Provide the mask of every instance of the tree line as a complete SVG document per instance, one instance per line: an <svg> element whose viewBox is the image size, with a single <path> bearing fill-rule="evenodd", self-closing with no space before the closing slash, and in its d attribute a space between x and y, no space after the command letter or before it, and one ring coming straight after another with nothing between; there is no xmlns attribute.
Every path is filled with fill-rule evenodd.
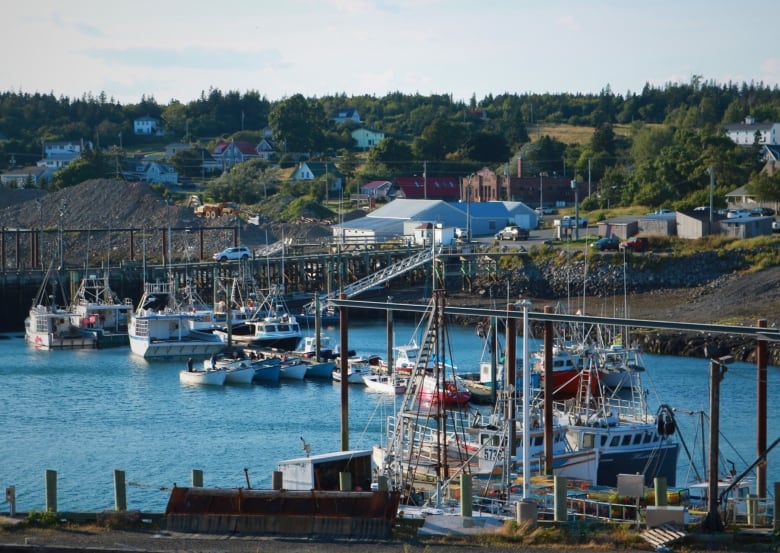
<svg viewBox="0 0 780 553"><path fill-rule="evenodd" d="M203 91L197 99L186 103L174 100L162 105L151 96L143 96L138 103L123 105L103 93L73 98L40 93L0 92L0 169L31 164L40 159L45 141L90 140L97 149L53 183L54 187L68 186L87 176L113 176L120 155L159 146L161 141L188 141L208 150L219 139L259 142L265 128L270 127L280 155L270 163L259 161L208 180L215 199L259 200L283 187L276 172L302 158L334 160L352 192L364 181L421 173L424 167L430 174L466 175L487 166L503 174L516 175L515 157L523 157L524 176L561 174L594 183L594 194L586 200L594 207L641 204L682 209L708 203L711 170L716 176L716 199L745 183L765 200L780 201L780 178L761 174L760 146L739 147L726 137L723 124L739 122L749 115L760 121L780 121L780 91L758 82L719 84L696 75L687 83L672 83L659 87L647 85L639 92L614 93L608 86L597 94L499 94L459 101L450 96L391 93L381 97L336 95L314 98L297 94L272 102L257 91ZM539 127L560 124L588 127L593 131L587 142L571 142L535 132ZM366 152L356 152L350 132L361 126L384 132L386 139ZM160 120L167 133L163 138L134 135L133 120L146 114ZM192 152L179 154L172 160L182 175L198 176L198 161ZM336 124L332 114L345 107L357 109L363 122ZM316 194L323 188L314 183L306 193Z"/></svg>

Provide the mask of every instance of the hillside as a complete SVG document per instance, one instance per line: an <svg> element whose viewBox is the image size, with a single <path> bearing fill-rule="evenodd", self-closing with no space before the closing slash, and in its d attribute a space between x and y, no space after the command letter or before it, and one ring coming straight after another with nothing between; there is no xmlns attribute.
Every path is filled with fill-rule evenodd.
<svg viewBox="0 0 780 553"><path fill-rule="evenodd" d="M192 208L181 204L169 205L161 194L145 183L103 179L93 179L78 185L54 192L34 190L0 188L0 225L7 228L33 228L58 229L61 223L65 230L92 230L87 239L77 239L67 233L64 241L66 260L71 265L83 265L88 255L91 260L106 256L109 246L109 233L97 233L94 229L197 229L201 228L232 227L204 234L204 249L207 255L233 244L233 228L237 223L235 218L204 219L194 215ZM315 222L293 224L270 222L257 226L240 219L240 240L243 244L254 247L280 240L283 236L295 240L317 240L332 234L328 228ZM192 250L196 245L197 235L180 231L173 233L174 258L184 260L192 258ZM120 241L115 233L110 243L112 261L129 258L129 245L126 238ZM162 249L162 233L150 231L147 235L145 246L149 256L159 256ZM55 253L55 244L47 244L46 255ZM140 250L143 245L136 244L136 251Z"/></svg>

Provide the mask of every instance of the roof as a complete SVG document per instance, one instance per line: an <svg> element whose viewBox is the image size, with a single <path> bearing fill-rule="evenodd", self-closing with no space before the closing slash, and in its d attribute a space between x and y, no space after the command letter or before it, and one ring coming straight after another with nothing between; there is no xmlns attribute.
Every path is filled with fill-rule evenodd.
<svg viewBox="0 0 780 553"><path fill-rule="evenodd" d="M151 121L155 122L159 121L158 119L148 115L145 115L135 119L134 121L138 122L147 121Z"/></svg>
<svg viewBox="0 0 780 553"><path fill-rule="evenodd" d="M440 200L430 199L426 200L418 199L396 199L391 202L371 212L365 217L360 219L370 219L377 218L386 219L405 220L431 218L429 214L434 211L441 208L443 204L449 209L453 209L452 205Z"/></svg>
<svg viewBox="0 0 780 553"><path fill-rule="evenodd" d="M460 187L458 181L455 177L447 176L429 176L427 179L422 176L413 176L409 177L397 177L394 181L406 199L423 199L427 198L450 199L455 200L460 197Z"/></svg>
<svg viewBox="0 0 780 553"><path fill-rule="evenodd" d="M737 123L725 124L724 126L727 131L732 131L769 130L776 124L771 122L764 122L762 123L754 123L750 124L746 123Z"/></svg>
<svg viewBox="0 0 780 553"><path fill-rule="evenodd" d="M334 163L330 162L306 161L302 162L301 166L305 164L309 169L314 177L315 178L325 175L326 172L335 176L341 176L340 172L337 168Z"/></svg>
<svg viewBox="0 0 780 553"><path fill-rule="evenodd" d="M391 181L381 180L377 180L375 181L371 181L364 184L359 187L362 189L377 189L388 185L392 185Z"/></svg>

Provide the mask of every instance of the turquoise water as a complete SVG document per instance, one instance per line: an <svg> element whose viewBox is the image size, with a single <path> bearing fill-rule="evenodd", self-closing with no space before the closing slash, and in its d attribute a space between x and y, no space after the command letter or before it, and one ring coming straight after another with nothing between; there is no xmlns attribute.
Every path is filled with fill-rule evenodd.
<svg viewBox="0 0 780 553"><path fill-rule="evenodd" d="M164 511L172 485L189 486L193 469L203 470L205 486L246 487L247 473L252 487L270 487L272 473L280 460L304 456L301 438L310 444L313 455L341 449L340 387L332 382L287 381L277 385L232 386L218 388L182 386L177 379L183 363L147 362L131 354L128 349L46 352L29 349L20 333L0 335L0 452L0 487L16 486L17 511L45 509L44 475L47 468L58 472L58 510L63 511L97 511L114 508L113 470L126 471L128 509ZM756 457L755 366L737 362L729 367L722 384L721 451L740 471ZM652 406L662 403L690 411L708 411L708 362L703 360L645 355L646 380L655 390L649 397ZM352 386L349 398L349 446L359 450L383 441L384 419L394 411L394 399L366 392L362 387ZM449 329L455 363L464 371L475 368L482 354L482 342L472 327L456 327ZM360 353L385 355L385 322L353 322L349 335L349 346ZM769 367L768 443L780 436L780 368ZM702 464L700 416L678 413L678 421L699 468ZM395 321L395 343L406 343L415 333L414 323ZM780 448L769 457L769 482L780 479ZM678 482L684 482L691 471L682 451ZM338 328L325 329L336 341Z"/></svg>

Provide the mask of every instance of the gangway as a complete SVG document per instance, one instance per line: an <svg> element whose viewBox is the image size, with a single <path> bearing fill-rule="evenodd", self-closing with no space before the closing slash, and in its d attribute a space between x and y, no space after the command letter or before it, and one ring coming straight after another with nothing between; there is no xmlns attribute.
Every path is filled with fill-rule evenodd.
<svg viewBox="0 0 780 553"><path fill-rule="evenodd" d="M429 248L425 248L419 252L407 257L355 282L348 285L339 290L328 293L320 296L320 306L325 308L330 300L335 299L338 295L343 294L346 299L352 298L373 287L386 282L411 270L427 263L431 262L435 253L433 249ZM315 308L315 301L304 306L304 313L313 313Z"/></svg>

